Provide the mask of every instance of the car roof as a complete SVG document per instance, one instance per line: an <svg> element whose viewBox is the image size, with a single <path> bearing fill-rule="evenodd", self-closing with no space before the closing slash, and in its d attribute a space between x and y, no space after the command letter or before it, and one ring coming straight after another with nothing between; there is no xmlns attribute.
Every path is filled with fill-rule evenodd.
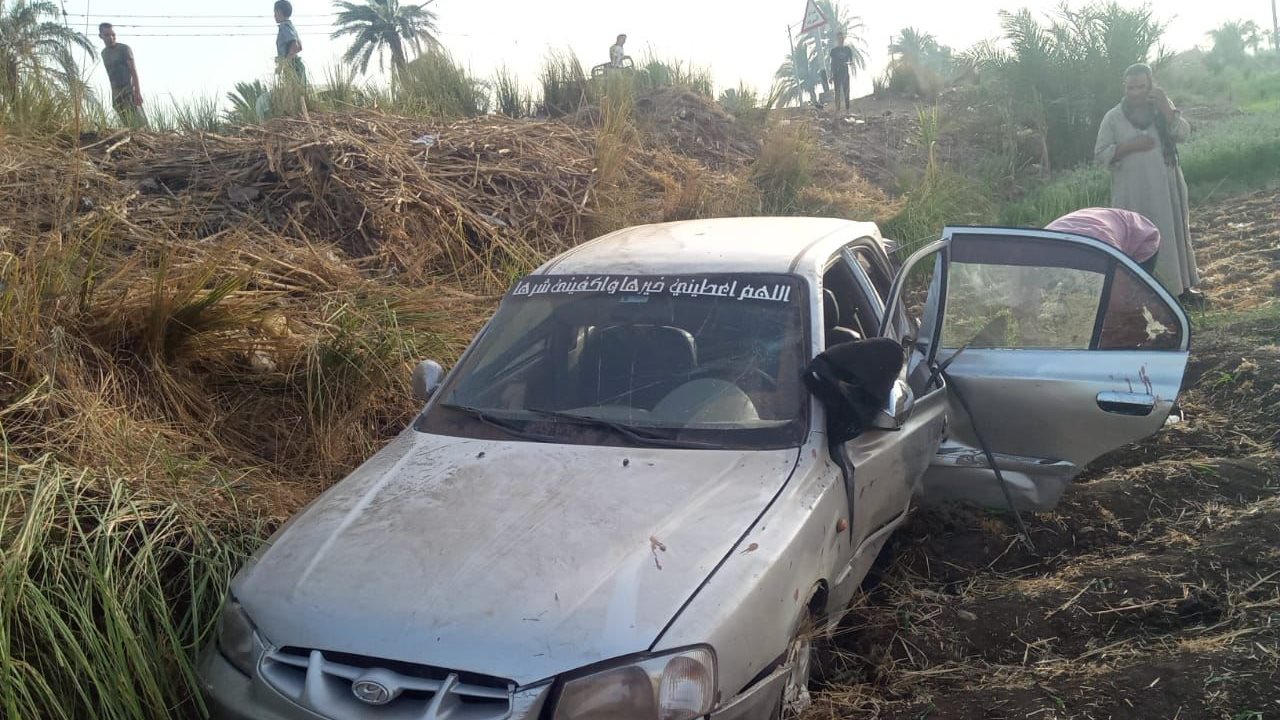
<svg viewBox="0 0 1280 720"><path fill-rule="evenodd" d="M610 233L571 249L544 264L532 274L663 274L756 272L779 273L820 273L822 263L844 244L868 236L879 240L881 236L876 224L829 218L789 217L744 217L683 221L634 226Z"/></svg>

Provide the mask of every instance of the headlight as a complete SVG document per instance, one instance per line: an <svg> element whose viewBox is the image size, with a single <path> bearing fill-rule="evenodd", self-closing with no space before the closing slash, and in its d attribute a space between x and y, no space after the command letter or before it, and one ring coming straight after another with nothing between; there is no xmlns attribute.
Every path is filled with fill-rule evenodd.
<svg viewBox="0 0 1280 720"><path fill-rule="evenodd" d="M554 720L689 720L709 714L715 701L716 669L714 654L708 648L700 648L638 662L569 681L564 687L555 712Z"/></svg>
<svg viewBox="0 0 1280 720"><path fill-rule="evenodd" d="M218 649L230 663L246 675L252 676L255 659L255 628L240 604L232 597L228 595L219 622L217 641Z"/></svg>

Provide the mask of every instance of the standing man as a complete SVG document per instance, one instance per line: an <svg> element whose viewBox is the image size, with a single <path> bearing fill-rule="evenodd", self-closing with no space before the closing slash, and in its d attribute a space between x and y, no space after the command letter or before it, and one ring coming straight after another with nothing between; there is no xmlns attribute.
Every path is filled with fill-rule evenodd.
<svg viewBox="0 0 1280 720"><path fill-rule="evenodd" d="M112 23L103 22L99 26L99 36L104 45L101 55L104 67L108 75L112 94L112 104L117 113L122 124L128 127L143 127L146 122L142 109L142 98L139 81L133 54L129 46L117 42Z"/></svg>
<svg viewBox="0 0 1280 720"><path fill-rule="evenodd" d="M277 73L301 81L305 81L305 68L299 55L302 50L299 36L295 27L291 20L293 9L290 0L277 0L274 4L274 16L278 26L276 42L277 55L276 59L277 67Z"/></svg>
<svg viewBox="0 0 1280 720"><path fill-rule="evenodd" d="M1190 126L1162 89L1154 85L1152 70L1147 64L1136 64L1124 71L1124 100L1104 115L1095 148L1096 161L1112 169L1112 206L1141 213L1159 229L1162 241L1156 254L1155 274L1168 291L1185 303L1201 304L1205 298L1195 286L1200 282L1190 238L1188 193L1176 146L1190 136Z"/></svg>
<svg viewBox="0 0 1280 720"><path fill-rule="evenodd" d="M626 34L619 34L616 39L616 43L609 48L610 62L610 66L615 69L620 69L624 67L624 60L629 59L625 54L624 46L627 39Z"/></svg>
<svg viewBox="0 0 1280 720"><path fill-rule="evenodd" d="M846 45L846 36L844 32L839 32L836 37L836 42L829 52L829 60L830 76L834 83L835 91L835 104L838 111L842 104L846 113L850 110L850 67L853 61L853 50Z"/></svg>

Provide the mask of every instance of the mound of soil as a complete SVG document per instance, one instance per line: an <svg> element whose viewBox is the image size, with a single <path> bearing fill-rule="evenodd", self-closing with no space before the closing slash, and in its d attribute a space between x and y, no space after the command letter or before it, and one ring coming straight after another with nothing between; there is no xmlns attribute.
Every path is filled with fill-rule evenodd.
<svg viewBox="0 0 1280 720"><path fill-rule="evenodd" d="M652 146L669 149L679 155L697 160L712 168L720 169L745 165L757 156L759 145L752 133L711 99L682 88L667 88L637 99L636 104L637 122Z"/></svg>

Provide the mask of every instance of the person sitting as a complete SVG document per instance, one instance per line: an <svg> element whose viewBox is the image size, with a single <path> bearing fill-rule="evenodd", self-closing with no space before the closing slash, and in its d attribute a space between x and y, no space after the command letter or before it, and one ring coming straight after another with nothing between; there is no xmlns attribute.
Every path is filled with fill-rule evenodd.
<svg viewBox="0 0 1280 720"><path fill-rule="evenodd" d="M609 51L610 59L609 66L614 69L620 69L624 67L624 63L631 58L625 54L624 46L627 39L626 34L618 34L615 44L610 47Z"/></svg>

